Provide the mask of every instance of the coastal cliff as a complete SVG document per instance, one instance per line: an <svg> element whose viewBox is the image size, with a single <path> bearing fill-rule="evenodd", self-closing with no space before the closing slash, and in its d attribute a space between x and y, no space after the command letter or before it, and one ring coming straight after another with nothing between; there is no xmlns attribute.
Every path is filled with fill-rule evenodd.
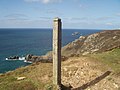
<svg viewBox="0 0 120 90"><path fill-rule="evenodd" d="M62 48L62 55L68 56L75 55L84 55L94 53L99 53L112 50L112 49L116 48L120 48L120 30L107 30L109 31L104 31L93 34L86 36L80 36L80 38L79 38L65 46L65 47Z"/></svg>
<svg viewBox="0 0 120 90"><path fill-rule="evenodd" d="M120 30L107 30L103 31L89 35L85 36L81 36L77 39L63 47L62 50L61 55L62 53L62 60L64 60L68 58L66 57L73 56L77 56L91 54L95 53L99 53L107 51L109 51L116 48L120 48ZM43 62L48 61L52 61L52 51L48 52L46 55L40 56L31 56L31 58L27 58L28 61L34 61L32 62L41 61Z"/></svg>
<svg viewBox="0 0 120 90"><path fill-rule="evenodd" d="M61 63L61 74L62 78L61 79L62 84L69 88L70 89L62 89L65 90L119 90L120 88L120 38L120 31L116 30L114 31L104 31L86 36L82 36L74 41L70 43L62 48L62 60L66 60ZM57 90L55 89L54 89L54 85L52 84L53 76L53 64L51 63L47 63L52 61L52 52L53 51L49 52L45 55L41 56L27 55L26 58L29 61L35 62L28 66L19 68L13 71L6 72L5 74L0 74L0 90L17 90L28 90ZM48 62L46 63L40 63L42 62Z"/></svg>

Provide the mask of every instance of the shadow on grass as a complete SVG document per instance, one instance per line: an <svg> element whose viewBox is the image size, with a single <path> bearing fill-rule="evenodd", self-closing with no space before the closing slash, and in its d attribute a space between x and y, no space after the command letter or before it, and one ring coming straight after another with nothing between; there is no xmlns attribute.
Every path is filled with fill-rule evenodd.
<svg viewBox="0 0 120 90"><path fill-rule="evenodd" d="M90 86L94 85L106 77L112 72L110 71L106 71L105 73L98 77L93 80L92 81L82 85L83 86L81 86L77 88L73 88L70 90L83 90Z"/></svg>
<svg viewBox="0 0 120 90"><path fill-rule="evenodd" d="M65 86L67 85L61 85L61 90L71 90L72 86L71 85Z"/></svg>

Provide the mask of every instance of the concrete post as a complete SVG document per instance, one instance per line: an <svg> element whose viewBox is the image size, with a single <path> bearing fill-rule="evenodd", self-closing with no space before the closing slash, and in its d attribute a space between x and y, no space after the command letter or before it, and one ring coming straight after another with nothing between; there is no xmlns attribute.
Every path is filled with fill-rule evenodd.
<svg viewBox="0 0 120 90"><path fill-rule="evenodd" d="M53 27L53 84L57 85L61 85L61 37L62 39L61 34L61 25L62 27L61 23L61 19L59 18L54 18Z"/></svg>

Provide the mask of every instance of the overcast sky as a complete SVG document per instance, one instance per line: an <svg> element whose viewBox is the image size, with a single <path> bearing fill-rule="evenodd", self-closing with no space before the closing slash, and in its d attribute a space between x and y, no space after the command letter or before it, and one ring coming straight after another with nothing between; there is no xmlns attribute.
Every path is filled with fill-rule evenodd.
<svg viewBox="0 0 120 90"><path fill-rule="evenodd" d="M62 20L63 24L63 28L68 28L87 29L113 29L120 28L120 0L0 0L0 28L52 28L52 24L54 16L55 17L60 17Z"/></svg>

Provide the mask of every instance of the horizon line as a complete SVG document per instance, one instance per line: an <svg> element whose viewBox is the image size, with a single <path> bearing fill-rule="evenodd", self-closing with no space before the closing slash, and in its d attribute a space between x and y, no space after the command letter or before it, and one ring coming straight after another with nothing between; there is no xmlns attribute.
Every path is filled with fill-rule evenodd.
<svg viewBox="0 0 120 90"><path fill-rule="evenodd" d="M87 30L115 30L119 29L120 31L120 28L109 29L105 29L101 28L102 29L98 28L61 28L63 29L67 29L72 30L70 29L82 30L80 29ZM52 28L34 28L36 27L31 28L30 26L30 28L26 27L25 28L19 27L12 27L14 28L10 27L6 27L4 28L0 28L1 29L54 29Z"/></svg>

